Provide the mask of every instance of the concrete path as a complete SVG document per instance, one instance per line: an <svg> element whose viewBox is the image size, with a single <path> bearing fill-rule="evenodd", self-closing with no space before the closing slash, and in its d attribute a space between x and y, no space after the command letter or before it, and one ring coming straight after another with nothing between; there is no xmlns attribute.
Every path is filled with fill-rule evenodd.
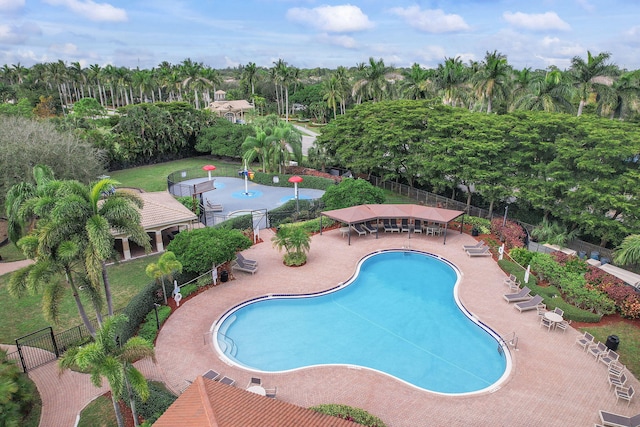
<svg viewBox="0 0 640 427"><path fill-rule="evenodd" d="M12 272L29 265L35 261L27 259L28 260L24 260L9 262L0 262L0 276Z"/></svg>
<svg viewBox="0 0 640 427"><path fill-rule="evenodd" d="M312 131L304 127L294 124L293 126L297 129L303 134L302 139L302 149L304 156L308 155L308 149L313 146L316 138L319 134Z"/></svg>

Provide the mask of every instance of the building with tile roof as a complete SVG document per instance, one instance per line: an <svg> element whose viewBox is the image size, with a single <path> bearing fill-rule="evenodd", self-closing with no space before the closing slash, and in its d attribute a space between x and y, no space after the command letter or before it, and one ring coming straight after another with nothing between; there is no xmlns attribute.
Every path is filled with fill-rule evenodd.
<svg viewBox="0 0 640 427"><path fill-rule="evenodd" d="M194 381L153 425L157 427L285 427L356 427L360 425L351 421L319 413L309 409L260 395L199 376Z"/></svg>
<svg viewBox="0 0 640 427"><path fill-rule="evenodd" d="M226 92L219 90L214 93L214 101L209 103L209 105L205 108L214 112L219 116L225 118L233 123L244 123L244 114L246 111L253 110L254 106L245 100L226 100Z"/></svg>

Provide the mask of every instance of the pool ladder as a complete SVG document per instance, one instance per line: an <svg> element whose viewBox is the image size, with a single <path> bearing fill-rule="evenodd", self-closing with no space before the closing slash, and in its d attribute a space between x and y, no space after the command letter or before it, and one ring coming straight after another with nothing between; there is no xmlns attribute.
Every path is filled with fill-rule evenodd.
<svg viewBox="0 0 640 427"><path fill-rule="evenodd" d="M518 341L518 337L516 335L515 331L506 337L504 337L500 336L501 341L506 345L511 347L517 350ZM503 348L501 343L499 343L497 349L498 353L503 354Z"/></svg>

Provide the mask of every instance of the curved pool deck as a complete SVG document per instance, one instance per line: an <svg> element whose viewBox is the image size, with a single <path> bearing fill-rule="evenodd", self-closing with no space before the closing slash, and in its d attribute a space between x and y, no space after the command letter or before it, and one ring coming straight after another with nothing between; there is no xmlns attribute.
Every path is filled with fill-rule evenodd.
<svg viewBox="0 0 640 427"><path fill-rule="evenodd" d="M570 328L566 333L539 328L536 311L521 314L501 298L507 289L503 284L504 274L491 258L468 258L460 245L475 243L472 237L454 232L447 235L447 244L442 246L442 239L418 235L408 239L406 234L382 233L377 240L374 235L352 238L350 247L338 230L313 236L307 264L299 268L288 268L282 264L282 256L270 244L271 230L261 230L263 242L245 251L246 257L260 261L260 271L255 275L236 273L235 279L211 289L186 302L165 324L156 342L156 357L166 384L175 391L183 390L189 381L211 368L235 379L239 387L244 387L252 375L250 371L226 364L214 351L210 330L213 323L230 308L249 299L272 293L308 293L324 290L348 279L363 256L376 250L408 247L441 255L455 264L462 273L459 294L460 300L472 314L503 336L516 332L519 339L518 351L512 351L513 368L510 376L500 388L480 395L466 396L442 396L424 391L370 370L336 366L315 367L282 373L266 373L260 376L267 387L278 386L278 399L306 407L324 403L340 403L363 408L380 417L390 427L409 427L425 425L465 426L469 425L520 426L534 425L557 426L586 426L598 421L598 409L629 415L640 413L640 399L635 399L628 408L624 402L618 404L608 385L606 367L583 352L574 342L578 332ZM633 377L630 382L638 388L638 381Z"/></svg>

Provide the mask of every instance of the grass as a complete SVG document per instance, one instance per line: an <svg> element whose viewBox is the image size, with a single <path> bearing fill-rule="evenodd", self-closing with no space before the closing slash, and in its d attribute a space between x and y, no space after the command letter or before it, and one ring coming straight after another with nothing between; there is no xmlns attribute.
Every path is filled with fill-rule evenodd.
<svg viewBox="0 0 640 427"><path fill-rule="evenodd" d="M26 259L24 255L20 249L16 247L12 242L0 247L0 254L3 262L9 262L22 260Z"/></svg>
<svg viewBox="0 0 640 427"><path fill-rule="evenodd" d="M217 160L214 163L209 157L195 157L158 164L138 167L111 172L110 177L119 182L121 186L140 188L146 191L163 191L167 189L167 176L176 171L200 168L205 165L213 163L217 165L222 164L233 164L237 165L237 163L222 162Z"/></svg>
<svg viewBox="0 0 640 427"><path fill-rule="evenodd" d="M0 277L0 299L3 303L3 310L0 310L0 342L9 344L13 343L16 338L49 326L50 322L46 321L42 312L41 295L26 295L21 298L15 298L9 295L7 289L10 273ZM154 255L148 257L112 265L107 268L111 284L114 304L115 309L125 306L131 298L150 282L150 278L145 275L145 266L152 262L157 262L159 255ZM59 332L70 328L82 323L74 300L68 289L60 306L59 324L53 325L54 331ZM82 298L85 308L90 317L94 317L91 305L86 298Z"/></svg>
<svg viewBox="0 0 640 427"><path fill-rule="evenodd" d="M111 399L104 396L99 396L90 403L81 411L79 420L77 426L80 427L117 427L117 422L116 417Z"/></svg>
<svg viewBox="0 0 640 427"><path fill-rule="evenodd" d="M619 322L601 326L594 325L579 329L588 332L593 335L595 339L604 343L609 335L618 335L620 342L617 352L620 356L620 362L627 366L628 370L637 378L640 378L640 328L631 324L624 322Z"/></svg>

